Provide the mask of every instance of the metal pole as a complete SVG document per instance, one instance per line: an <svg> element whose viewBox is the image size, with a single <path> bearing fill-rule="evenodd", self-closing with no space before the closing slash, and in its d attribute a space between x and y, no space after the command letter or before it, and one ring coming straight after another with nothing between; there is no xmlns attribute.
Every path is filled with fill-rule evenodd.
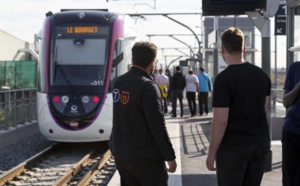
<svg viewBox="0 0 300 186"><path fill-rule="evenodd" d="M274 79L274 88L277 88L277 35L275 35L275 47L274 56L275 54L274 59L275 64Z"/></svg>
<svg viewBox="0 0 300 186"><path fill-rule="evenodd" d="M215 78L219 72L218 71L219 66L218 55L219 51L218 50L218 16L215 16L214 19L214 28L216 36L215 41L216 41L215 44L213 51L213 64L214 62L213 67L213 82Z"/></svg>
<svg viewBox="0 0 300 186"><path fill-rule="evenodd" d="M266 74L270 77L271 73L270 74L271 67L270 52L271 54L270 45L270 21L269 19L265 19L265 25L263 26L262 33L262 70L264 70ZM267 113L266 114L269 125L269 132L271 141L270 142L271 144L272 138L272 134L271 115L271 104L269 101L269 109ZM272 149L270 149L269 158L266 167L266 171L271 171L272 169Z"/></svg>

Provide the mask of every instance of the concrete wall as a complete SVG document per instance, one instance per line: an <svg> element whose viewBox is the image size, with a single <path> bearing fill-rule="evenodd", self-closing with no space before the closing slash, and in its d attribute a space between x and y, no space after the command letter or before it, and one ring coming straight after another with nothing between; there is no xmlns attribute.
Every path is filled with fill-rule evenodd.
<svg viewBox="0 0 300 186"><path fill-rule="evenodd" d="M33 122L35 123L24 124L17 126L17 127L6 130L0 131L0 149L2 149L11 146L15 144L20 143L20 141L23 141L34 135L39 133L39 129L38 124L37 122Z"/></svg>
<svg viewBox="0 0 300 186"><path fill-rule="evenodd" d="M0 30L0 61L9 61L13 60L14 57L19 49L24 49L26 44L30 46L28 47L33 50L34 45L32 44L30 44L18 38L17 38L2 30ZM29 60L25 58L28 57L23 53L17 56L16 60Z"/></svg>

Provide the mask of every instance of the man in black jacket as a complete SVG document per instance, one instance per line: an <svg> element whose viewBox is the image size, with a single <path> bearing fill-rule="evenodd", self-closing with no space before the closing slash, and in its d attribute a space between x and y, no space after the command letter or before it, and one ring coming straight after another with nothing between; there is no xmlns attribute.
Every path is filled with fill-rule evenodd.
<svg viewBox="0 0 300 186"><path fill-rule="evenodd" d="M171 143L166 129L163 110L162 109L162 96L159 86L153 81L151 77L155 64L155 60L157 52L157 47L153 43L147 42L136 42L132 49L132 61L133 65L130 71L119 77L116 81L113 91L113 124L111 137L109 143L110 149L115 159L117 168L120 174L122 186L153 186L167 186L168 175L167 171L173 173L176 169L175 153ZM166 160L168 164L168 169L165 165Z"/></svg>
<svg viewBox="0 0 300 186"><path fill-rule="evenodd" d="M186 83L184 75L183 75L179 66L177 66L176 69L177 72L173 75L170 87L171 87L172 99L173 97L172 104L172 112L173 112L171 117L175 117L178 115L176 114L177 108L177 98L179 99L180 107L180 117L183 117L183 91L186 85Z"/></svg>

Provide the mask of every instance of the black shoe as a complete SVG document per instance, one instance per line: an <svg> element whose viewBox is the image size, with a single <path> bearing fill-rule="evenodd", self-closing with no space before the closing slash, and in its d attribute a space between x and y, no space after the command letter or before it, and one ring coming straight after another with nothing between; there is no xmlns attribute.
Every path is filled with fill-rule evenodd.
<svg viewBox="0 0 300 186"><path fill-rule="evenodd" d="M199 114L199 116L202 116L204 114Z"/></svg>
<svg viewBox="0 0 300 186"><path fill-rule="evenodd" d="M172 118L176 118L178 116L171 115Z"/></svg>

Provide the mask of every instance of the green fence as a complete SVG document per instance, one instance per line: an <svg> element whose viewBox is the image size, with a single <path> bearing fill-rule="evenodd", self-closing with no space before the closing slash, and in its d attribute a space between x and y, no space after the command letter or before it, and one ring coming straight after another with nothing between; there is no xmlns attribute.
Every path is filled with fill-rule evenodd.
<svg viewBox="0 0 300 186"><path fill-rule="evenodd" d="M37 84L37 62L35 61L0 61L0 89L11 89L11 90L15 89L19 89L36 88Z"/></svg>

